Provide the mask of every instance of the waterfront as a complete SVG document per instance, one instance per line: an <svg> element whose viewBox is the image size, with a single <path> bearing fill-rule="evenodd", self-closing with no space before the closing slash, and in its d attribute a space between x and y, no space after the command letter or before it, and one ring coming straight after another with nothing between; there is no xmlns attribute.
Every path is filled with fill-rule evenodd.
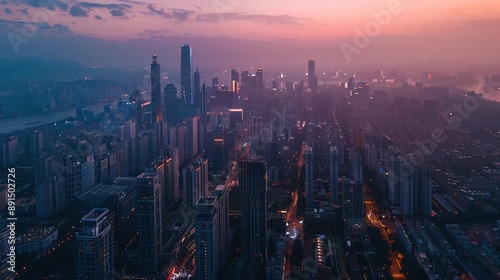
<svg viewBox="0 0 500 280"><path fill-rule="evenodd" d="M55 112L42 113L26 116L10 119L0 120L0 134L5 134L13 132L18 130L35 127L55 122L71 117L76 117L76 107L74 108L66 109L54 111ZM90 110L97 114L103 111L104 106L108 104L116 105L116 102L98 104L94 105L86 106L88 110Z"/></svg>

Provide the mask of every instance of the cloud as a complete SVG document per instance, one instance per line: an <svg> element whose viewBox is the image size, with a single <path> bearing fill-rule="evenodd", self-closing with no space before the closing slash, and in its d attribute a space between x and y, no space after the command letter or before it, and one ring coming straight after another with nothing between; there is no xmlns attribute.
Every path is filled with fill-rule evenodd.
<svg viewBox="0 0 500 280"><path fill-rule="evenodd" d="M67 26L62 24L57 24L51 25L47 23L41 23L39 26L39 32L47 35L58 36L66 36L75 34L70 30L71 29Z"/></svg>
<svg viewBox="0 0 500 280"><path fill-rule="evenodd" d="M301 18L285 14L281 15L271 15L253 14L231 13L209 13L205 14L200 14L195 17L197 21L214 23L218 23L222 20L245 21L250 21L261 22L269 24L297 25L305 24L303 22L309 20L305 18Z"/></svg>
<svg viewBox="0 0 500 280"><path fill-rule="evenodd" d="M15 25L17 25L32 24L27 22L22 21L8 20L0 19L0 26L11 25L9 26Z"/></svg>
<svg viewBox="0 0 500 280"><path fill-rule="evenodd" d="M62 1L58 0L45 1L35 0L18 0L16 4L23 4L28 5L32 7L39 8L45 8L50 10L54 10L57 8L63 10L67 10L69 5Z"/></svg>
<svg viewBox="0 0 500 280"><path fill-rule="evenodd" d="M172 15L176 20L180 21L184 21L188 20L191 14L193 14L193 11L186 10L182 9L176 9L172 11Z"/></svg>
<svg viewBox="0 0 500 280"><path fill-rule="evenodd" d="M10 8L5 8L4 11L5 13L13 15L14 14Z"/></svg>
<svg viewBox="0 0 500 280"><path fill-rule="evenodd" d="M116 9L123 10L123 9L132 8L132 6L127 4L112 4L114 3L106 4L95 3L85 2L81 2L77 5L87 8L104 8L110 10Z"/></svg>
<svg viewBox="0 0 500 280"><path fill-rule="evenodd" d="M154 38L160 36L164 36L164 34L170 32L170 30L168 29L160 29L156 30L143 30L140 34L140 36L151 38Z"/></svg>
<svg viewBox="0 0 500 280"><path fill-rule="evenodd" d="M134 4L141 5L145 5L148 3L144 2L143 2L135 0L119 0L119 2L129 3Z"/></svg>
<svg viewBox="0 0 500 280"><path fill-rule="evenodd" d="M172 18L172 15L164 11L166 10L162 8L161 10L155 9L153 5L151 4L150 3L147 7L151 12L164 17L167 18Z"/></svg>
<svg viewBox="0 0 500 280"><path fill-rule="evenodd" d="M45 37L64 36L73 35L73 33L68 26L59 23L57 24L51 25L47 22L30 22L11 20L6 20L0 19L0 30L8 30L21 35L24 30L29 30L30 33L48 35Z"/></svg>
<svg viewBox="0 0 500 280"><path fill-rule="evenodd" d="M19 9L18 11L25 15L26 15L30 14L28 12L28 8L24 8L26 9Z"/></svg>
<svg viewBox="0 0 500 280"><path fill-rule="evenodd" d="M463 25L461 26L464 28L468 28L488 30L488 31L493 27L498 27L500 23L500 18L496 18L498 19L480 19L468 21Z"/></svg>
<svg viewBox="0 0 500 280"><path fill-rule="evenodd" d="M115 9L114 10L110 10L111 15L115 16L116 17L121 17L125 15L125 12L123 10Z"/></svg>
<svg viewBox="0 0 500 280"><path fill-rule="evenodd" d="M88 16L88 12L86 11L81 7L77 5L76 5L72 7L69 12L71 16L76 17L86 17Z"/></svg>
<svg viewBox="0 0 500 280"><path fill-rule="evenodd" d="M95 15L95 19L98 20L102 20L103 18L101 16L97 15Z"/></svg>
<svg viewBox="0 0 500 280"><path fill-rule="evenodd" d="M185 21L189 20L190 16L195 12L193 11L182 9L172 9L170 13L164 10L166 9L157 9L151 4L150 4L146 7L148 8L150 12L168 19L174 19L179 22Z"/></svg>
<svg viewBox="0 0 500 280"><path fill-rule="evenodd" d="M94 9L105 9L109 10L109 11L112 16L126 18L125 15L127 9L132 8L132 6L127 4L116 4L112 3L106 4L97 3L83 2L79 2L70 9L70 14L75 17L87 17L90 12ZM96 17L96 19L100 19Z"/></svg>

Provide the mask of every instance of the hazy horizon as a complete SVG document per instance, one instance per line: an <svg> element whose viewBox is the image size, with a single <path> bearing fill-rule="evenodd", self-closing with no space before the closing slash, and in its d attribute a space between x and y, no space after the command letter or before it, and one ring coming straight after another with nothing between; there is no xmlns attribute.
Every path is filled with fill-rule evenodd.
<svg viewBox="0 0 500 280"><path fill-rule="evenodd" d="M500 47L500 40L492 35L500 32L500 6L496 1L482 0L471 4L466 1L439 3L430 0L418 1L389 0L384 1L337 3L329 1L319 1L306 5L298 1L244 1L240 0L207 2L202 5L193 0L176 3L149 2L125 0L85 2L72 0L68 1L53 0L45 4L26 0L13 2L7 0L0 2L2 18L0 22L0 50L4 58L13 59L25 56L61 60L73 60L88 66L134 66L147 65L153 51L157 51L161 63L175 65L180 64L180 44L189 43L193 48L193 64L209 68L222 65L229 67L246 67L270 64L274 67L301 64L309 57L314 57L319 65L364 65L369 64L392 65L435 62L468 66L481 65L500 65L496 52Z"/></svg>

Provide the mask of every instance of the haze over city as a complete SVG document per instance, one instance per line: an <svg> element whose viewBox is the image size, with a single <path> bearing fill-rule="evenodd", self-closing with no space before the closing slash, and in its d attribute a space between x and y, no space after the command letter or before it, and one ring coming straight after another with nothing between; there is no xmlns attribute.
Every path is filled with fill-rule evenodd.
<svg viewBox="0 0 500 280"><path fill-rule="evenodd" d="M382 1L332 1L322 0L305 3L298 0L284 1L246 0L220 1L94 1L90 2L53 0L44 5L32 0L15 1L3 0L0 4L0 34L3 38L0 42L3 57L36 56L61 60L71 59L87 65L120 66L142 65L153 49L157 51L167 68L178 66L179 61L170 55L181 43L190 43L196 51L195 64L203 65L207 68L216 68L221 65L257 66L257 62L271 64L266 66L272 68L276 65L292 65L300 62L302 57L316 57L320 66L348 64L339 45L343 42L354 44L354 37L374 19L374 14L378 14L392 6L398 12L390 14L390 18L366 47L352 57L352 64L408 64L434 62L451 66L467 64L472 65L494 65L500 63L497 52L500 47L500 39L494 35L500 33L500 5L495 0L467 1L398 0ZM19 44L17 53L5 35L14 33L22 36L23 29L30 31L37 30L35 34Z"/></svg>

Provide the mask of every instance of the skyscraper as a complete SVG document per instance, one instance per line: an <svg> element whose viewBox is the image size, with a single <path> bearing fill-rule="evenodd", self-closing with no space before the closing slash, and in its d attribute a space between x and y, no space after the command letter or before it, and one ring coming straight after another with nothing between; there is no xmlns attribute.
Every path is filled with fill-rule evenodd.
<svg viewBox="0 0 500 280"><path fill-rule="evenodd" d="M92 210L81 219L80 226L76 233L75 250L75 278L84 280L97 279L114 279L112 274L113 268L112 232L108 216L108 209L104 208L96 208Z"/></svg>
<svg viewBox="0 0 500 280"><path fill-rule="evenodd" d="M62 158L63 167L64 169L62 177L62 180L64 180L65 192L65 196L66 206L70 206L74 199L74 195L82 189L82 174L81 163L80 159L74 156L70 155L60 155Z"/></svg>
<svg viewBox="0 0 500 280"><path fill-rule="evenodd" d="M178 98L177 93L177 89L174 84L169 83L164 87L163 94L163 114L169 126L174 125L179 122L180 122L179 117L179 113L180 107L182 100Z"/></svg>
<svg viewBox="0 0 500 280"><path fill-rule="evenodd" d="M240 77L240 89L243 91L241 92L245 94L247 93L246 90L248 89L249 85L249 72L247 71L242 71Z"/></svg>
<svg viewBox="0 0 500 280"><path fill-rule="evenodd" d="M95 179L96 181L95 172L95 163L94 156L92 152L87 152L86 154L82 154L81 159L81 186L82 190L88 189L89 188L95 185ZM117 176L113 176L111 179L115 177Z"/></svg>
<svg viewBox="0 0 500 280"><path fill-rule="evenodd" d="M212 196L208 197L202 196L196 203L195 231L196 253L196 280L213 280L218 279L221 259L220 248L219 224L221 212L217 207L217 197Z"/></svg>
<svg viewBox="0 0 500 280"><path fill-rule="evenodd" d="M363 161L358 149L354 147L352 147L349 152L350 154L350 176L351 180L356 181L362 181L363 175L363 171L362 167Z"/></svg>
<svg viewBox="0 0 500 280"><path fill-rule="evenodd" d="M196 70L194 73L193 81L194 85L193 100L194 100L193 103L196 107L200 107L203 99L202 100L201 91L201 79L200 74L198 68L196 68Z"/></svg>
<svg viewBox="0 0 500 280"><path fill-rule="evenodd" d="M219 212L218 219L219 217L219 232L218 232L220 243L220 252L222 260L224 260L226 255L230 240L228 239L229 229L229 192L225 185L218 185L215 189L212 195L217 197L217 208Z"/></svg>
<svg viewBox="0 0 500 280"><path fill-rule="evenodd" d="M201 196L202 191L201 190L201 168L198 166L194 166L192 164L185 166L182 171L183 189L183 195L184 207L187 209L194 208L196 203Z"/></svg>
<svg viewBox="0 0 500 280"><path fill-rule="evenodd" d="M401 201L401 195L404 185L407 181L407 177L402 171L403 166L405 162L404 158L400 156L395 157L391 156L388 161L389 176L388 185L388 194L389 200L392 204L396 205L400 205Z"/></svg>
<svg viewBox="0 0 500 280"><path fill-rule="evenodd" d="M334 204L338 204L338 197L339 199L338 190L338 157L338 152L336 147L332 146L331 148L330 146L329 156L330 166L329 164L330 186L330 202Z"/></svg>
<svg viewBox="0 0 500 280"><path fill-rule="evenodd" d="M168 147L170 148L165 149L164 158L167 159L172 159L171 167L172 170L168 169L167 175L171 173L172 176L169 176L169 181L172 186L170 186L174 189L168 191L173 193L173 198L176 199L179 197L179 190L180 192L179 185L179 152L178 148ZM167 198L170 198L170 194L169 196L167 192ZM170 166L167 163L167 167Z"/></svg>
<svg viewBox="0 0 500 280"><path fill-rule="evenodd" d="M203 83L201 91L201 98L200 103L201 101L200 108L200 115L201 123L204 124L206 123L207 111L207 102L206 89L206 85L207 84Z"/></svg>
<svg viewBox="0 0 500 280"><path fill-rule="evenodd" d="M0 166L5 167L13 165L17 163L19 159L18 149L19 145L19 140L16 136L0 135Z"/></svg>
<svg viewBox="0 0 500 280"><path fill-rule="evenodd" d="M162 95L161 86L161 78L160 65L158 62L156 52L153 56L152 63L150 67L151 73L151 103L152 107L151 112L151 119L153 124L162 120L162 110L161 93Z"/></svg>
<svg viewBox="0 0 500 280"><path fill-rule="evenodd" d="M258 263L258 275L261 275L260 280L265 273L267 257L267 245L266 241L267 231L267 186L266 163L261 156L252 154L250 155L245 155L239 158L239 184L241 195L242 218L243 246L243 256L248 258L252 262Z"/></svg>
<svg viewBox="0 0 500 280"><path fill-rule="evenodd" d="M305 175L305 179L306 201L306 205L310 206L311 205L312 205L314 201L313 186L313 173L314 165L313 154L313 150L311 146L306 145L304 149Z"/></svg>
<svg viewBox="0 0 500 280"><path fill-rule="evenodd" d="M197 117L190 117L186 119L187 133L187 147L186 153L187 151L187 156L191 158L197 155L198 153L198 145L199 125L200 118L196 116Z"/></svg>
<svg viewBox="0 0 500 280"><path fill-rule="evenodd" d="M115 253L113 258L115 264L120 264L123 260L123 252L131 240L134 239L137 233L137 211L136 198L137 194L136 187L136 177L117 177L111 185L104 185L100 184L81 192L77 195L75 203L78 214L85 214L96 208L106 208L108 211L106 218L112 229L112 241L113 249Z"/></svg>
<svg viewBox="0 0 500 280"><path fill-rule="evenodd" d="M404 179L404 183L402 185L400 203L400 207L403 213L407 214L408 215L412 215L414 212L416 205L415 206L416 201L416 197L415 193L417 181L417 172L412 172L408 177Z"/></svg>
<svg viewBox="0 0 500 280"><path fill-rule="evenodd" d="M363 219L363 185L362 181L355 181L344 178L342 181L343 203L343 207L344 219L350 223L360 223Z"/></svg>
<svg viewBox="0 0 500 280"><path fill-rule="evenodd" d="M201 184L199 197L204 196L209 196L208 187L209 182L208 165L208 159L203 159L200 155L199 157L193 160L193 165L194 165L200 168L200 175L201 177L200 182Z"/></svg>
<svg viewBox="0 0 500 280"><path fill-rule="evenodd" d="M238 72L234 69L231 69L231 91L238 93L240 84L240 76Z"/></svg>
<svg viewBox="0 0 500 280"><path fill-rule="evenodd" d="M315 74L315 62L312 57L310 59L308 62L308 88L314 92L318 91L317 90L317 78Z"/></svg>
<svg viewBox="0 0 500 280"><path fill-rule="evenodd" d="M42 147L43 143L43 132L36 130L31 129L26 131L25 136L24 147L24 151L25 159L30 160L34 160L40 156L41 156Z"/></svg>
<svg viewBox="0 0 500 280"><path fill-rule="evenodd" d="M258 67L256 71L257 87L257 94L263 94L264 92L265 84L264 86L263 69L260 67Z"/></svg>
<svg viewBox="0 0 500 280"><path fill-rule="evenodd" d="M139 268L143 271L149 273L155 273L159 267L160 263L162 245L161 226L162 219L161 210L161 187L157 172L148 172L140 174L137 178L137 232L138 252Z"/></svg>
<svg viewBox="0 0 500 280"><path fill-rule="evenodd" d="M432 174L430 168L426 166L418 167L416 171L417 173L417 182L415 191L416 195L415 212L419 214L427 215L431 215L432 205Z"/></svg>
<svg viewBox="0 0 500 280"><path fill-rule="evenodd" d="M37 159L35 166L36 171L35 174L35 194L37 201L37 217L46 217L64 210L66 205L65 186L65 177L57 171L62 170L53 167L63 168L61 157L57 155L52 155Z"/></svg>
<svg viewBox="0 0 500 280"><path fill-rule="evenodd" d="M212 91L213 93L219 90L219 81L218 77L213 77L212 80Z"/></svg>
<svg viewBox="0 0 500 280"><path fill-rule="evenodd" d="M181 90L181 96L186 104L193 104L194 100L193 99L193 84L192 61L192 51L190 45L184 43L181 47Z"/></svg>

